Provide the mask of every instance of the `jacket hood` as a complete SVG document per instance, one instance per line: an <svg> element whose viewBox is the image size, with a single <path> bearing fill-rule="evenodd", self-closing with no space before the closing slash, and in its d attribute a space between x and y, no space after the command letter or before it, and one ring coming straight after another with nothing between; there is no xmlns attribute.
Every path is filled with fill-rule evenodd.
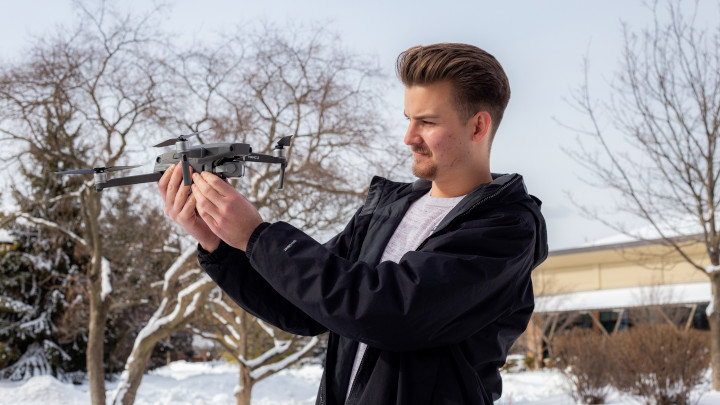
<svg viewBox="0 0 720 405"><path fill-rule="evenodd" d="M500 174L492 173L493 181L479 186L469 193L448 214L437 227L438 231L449 224L456 218L474 209L486 209L498 206L511 207L516 207L518 211L526 211L531 213L535 225L536 233L533 265L533 269L543 262L548 257L547 231L545 221L541 211L542 200L528 193L522 176L516 173L508 174ZM412 183L398 183L376 176L372 180L362 214L369 214L377 208L408 194L413 194L411 201L419 198L431 189L432 184L429 180L419 179Z"/></svg>
<svg viewBox="0 0 720 405"><path fill-rule="evenodd" d="M548 256L547 232L545 220L541 212L542 201L529 193L521 175L516 173L508 174L500 174L492 173L493 181L479 186L469 193L446 217L436 228L440 229L451 223L455 218L475 209L486 209L498 206L510 207L514 206L531 213L535 224L536 234L533 269L543 262ZM430 190L432 184L429 180L420 179L411 184L412 193L423 194ZM387 187L395 192L392 194L407 192L407 187L397 187L401 183L386 182L396 185Z"/></svg>

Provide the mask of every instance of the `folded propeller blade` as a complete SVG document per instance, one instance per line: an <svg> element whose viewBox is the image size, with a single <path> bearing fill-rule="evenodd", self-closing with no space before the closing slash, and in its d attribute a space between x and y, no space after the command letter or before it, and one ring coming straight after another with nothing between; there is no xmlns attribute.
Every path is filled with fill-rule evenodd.
<svg viewBox="0 0 720 405"><path fill-rule="evenodd" d="M187 134L181 135L176 138L174 138L168 139L154 146L155 147L163 147L172 145L179 141L185 141L192 137L204 132L210 129L210 128L207 129Z"/></svg>
<svg viewBox="0 0 720 405"><path fill-rule="evenodd" d="M120 166L104 167L100 167L89 169L79 169L64 171L54 172L57 174L88 174L108 172L112 172L130 169L140 167L140 165L136 165L134 166Z"/></svg>
<svg viewBox="0 0 720 405"><path fill-rule="evenodd" d="M72 170L55 172L55 174L60 174L58 175L67 174L91 174L95 172L93 169L75 169L77 170Z"/></svg>
<svg viewBox="0 0 720 405"><path fill-rule="evenodd" d="M127 170L139 167L142 165L134 165L132 166L116 166L105 168L105 171L108 172L113 172L118 171Z"/></svg>
<svg viewBox="0 0 720 405"><path fill-rule="evenodd" d="M282 149L283 147L288 146L291 144L292 136L287 136L282 138L277 142L276 147L276 149Z"/></svg>

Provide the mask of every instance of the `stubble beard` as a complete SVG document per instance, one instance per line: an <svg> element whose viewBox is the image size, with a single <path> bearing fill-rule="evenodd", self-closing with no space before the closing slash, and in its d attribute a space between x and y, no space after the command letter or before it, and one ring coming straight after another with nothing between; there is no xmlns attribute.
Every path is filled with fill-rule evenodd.
<svg viewBox="0 0 720 405"><path fill-rule="evenodd" d="M412 167L412 172L416 177L430 181L434 181L436 177L437 173L437 165L425 161L426 165L421 165L423 164L417 161L419 160L415 160Z"/></svg>
<svg viewBox="0 0 720 405"><path fill-rule="evenodd" d="M437 169L436 171L435 165L427 168L419 168L416 163L412 168L412 172L416 177L427 180L432 181L435 179Z"/></svg>
<svg viewBox="0 0 720 405"><path fill-rule="evenodd" d="M429 161L425 162L424 166L418 159L414 159L412 170L413 175L419 178L431 181L435 181L434 180L437 174L437 166ZM429 159L432 155L429 150L420 146L414 145L410 147L412 152L421 153L425 155L425 158Z"/></svg>

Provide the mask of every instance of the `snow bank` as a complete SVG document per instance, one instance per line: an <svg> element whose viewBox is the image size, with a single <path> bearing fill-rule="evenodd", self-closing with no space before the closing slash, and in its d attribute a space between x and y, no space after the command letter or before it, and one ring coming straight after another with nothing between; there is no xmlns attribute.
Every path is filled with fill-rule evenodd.
<svg viewBox="0 0 720 405"><path fill-rule="evenodd" d="M238 373L237 366L222 362L198 363L175 362L168 366L157 369L144 376L135 404L140 405L187 405L234 404L233 389L237 385ZM318 365L307 365L302 367L284 370L256 384L252 393L252 405L310 405L314 404L323 369ZM574 403L569 394L569 390L562 376L555 371L543 371L503 374L504 394L496 404L501 405L570 405ZM33 377L22 384L0 380L0 405L58 404L63 405L85 405L90 403L87 384L78 386L62 383L51 376ZM698 405L720 404L720 392L710 392L709 382L699 387L692 399L699 398ZM638 405L639 400L613 392L606 403L610 405ZM108 391L114 390L116 383L107 383Z"/></svg>
<svg viewBox="0 0 720 405"><path fill-rule="evenodd" d="M42 404L75 405L86 404L90 402L89 395L86 391L86 386L84 391L71 384L65 384L50 376L39 376L34 377L23 383L9 383L6 381L0 381L0 404L15 405L33 405Z"/></svg>

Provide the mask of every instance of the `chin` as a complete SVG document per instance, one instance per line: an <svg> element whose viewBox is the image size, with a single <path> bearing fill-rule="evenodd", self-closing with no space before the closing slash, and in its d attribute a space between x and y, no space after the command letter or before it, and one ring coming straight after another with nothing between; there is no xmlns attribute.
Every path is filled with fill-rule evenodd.
<svg viewBox="0 0 720 405"><path fill-rule="evenodd" d="M436 177L437 173L437 169L433 166L429 167L418 167L417 165L413 165L412 172L416 177L430 181L434 181Z"/></svg>

